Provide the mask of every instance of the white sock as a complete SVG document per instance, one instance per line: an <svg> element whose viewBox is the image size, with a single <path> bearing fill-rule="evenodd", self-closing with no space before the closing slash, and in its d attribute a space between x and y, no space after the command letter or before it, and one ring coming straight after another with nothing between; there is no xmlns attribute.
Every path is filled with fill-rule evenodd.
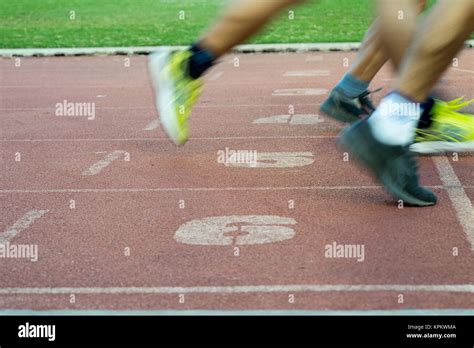
<svg viewBox="0 0 474 348"><path fill-rule="evenodd" d="M410 144L414 141L415 133L415 128L417 127L422 111L421 104L410 100L395 92L383 98L379 106L373 114L369 117L368 121L375 138L379 141L388 145L398 145L405 146Z"/></svg>

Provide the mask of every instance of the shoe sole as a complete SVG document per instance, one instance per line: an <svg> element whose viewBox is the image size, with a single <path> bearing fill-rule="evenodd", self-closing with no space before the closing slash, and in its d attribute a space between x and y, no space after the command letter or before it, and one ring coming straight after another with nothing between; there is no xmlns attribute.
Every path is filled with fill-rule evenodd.
<svg viewBox="0 0 474 348"><path fill-rule="evenodd" d="M373 159L367 156L369 152L365 143L356 138L356 134L357 130L354 130L349 127L343 131L340 142L343 147L356 157L356 159L370 169L375 175L377 179L381 182L388 192L408 205L423 207L435 205L437 202L430 202L421 200L401 190L397 183L392 180L392 177L385 172L376 164L375 164ZM365 142L365 137L361 139Z"/></svg>
<svg viewBox="0 0 474 348"><path fill-rule="evenodd" d="M178 118L175 114L173 102L173 86L170 84L171 78L167 72L163 70L172 52L165 50L167 51L158 51L150 55L148 60L149 74L153 84L155 94L156 106L158 112L161 125L167 135L175 145L183 145L187 139L183 141L179 139L180 131Z"/></svg>
<svg viewBox="0 0 474 348"><path fill-rule="evenodd" d="M447 142L436 142L421 142L410 145L410 151L421 154L434 154L448 152L474 152L474 141L464 142L459 143Z"/></svg>
<svg viewBox="0 0 474 348"><path fill-rule="evenodd" d="M349 123L353 123L359 120L357 117L347 112L346 112L337 106L332 99L333 98L328 98L321 104L320 109L322 112L334 119L340 122Z"/></svg>
<svg viewBox="0 0 474 348"><path fill-rule="evenodd" d="M382 183L389 192L393 195L401 200L408 205L418 206L419 207L423 207L432 206L436 204L436 202L431 202L423 201L413 196L408 194L404 191L400 190L400 188L393 182L391 177L384 174L382 174L379 178Z"/></svg>

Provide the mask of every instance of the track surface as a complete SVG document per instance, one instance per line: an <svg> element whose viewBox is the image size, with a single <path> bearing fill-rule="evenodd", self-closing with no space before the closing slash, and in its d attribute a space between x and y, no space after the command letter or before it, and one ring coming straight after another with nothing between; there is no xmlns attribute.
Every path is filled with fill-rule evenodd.
<svg viewBox="0 0 474 348"><path fill-rule="evenodd" d="M173 147L158 127L144 57L72 57L1 59L0 152L2 167L0 182L0 242L10 246L37 245L38 261L33 263L27 258L0 258L0 309L56 310L61 309L208 309L231 310L284 309L325 310L414 309L474 309L474 234L473 230L474 160L471 154L420 158L422 181L439 195L439 205L428 208L398 208L397 203L337 147L337 135L343 126L318 114L319 104L346 70L345 62L354 60L354 53L336 52L303 54L259 54L227 56L207 74L205 90L191 117L192 140L182 148ZM447 98L463 95L473 98L474 51L463 51L456 69L450 69L439 86ZM218 162L218 150L255 150L260 157L256 167L226 165ZM95 103L95 117L56 116L56 103ZM325 255L327 244L363 246L363 257L330 258ZM388 67L378 75L372 86L390 87L391 72ZM302 91L314 95L289 95L288 89L313 89Z"/></svg>

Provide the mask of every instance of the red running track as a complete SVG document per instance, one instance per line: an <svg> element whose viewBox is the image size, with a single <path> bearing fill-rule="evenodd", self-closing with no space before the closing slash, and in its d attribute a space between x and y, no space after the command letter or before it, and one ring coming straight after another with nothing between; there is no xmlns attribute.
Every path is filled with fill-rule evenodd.
<svg viewBox="0 0 474 348"><path fill-rule="evenodd" d="M428 208L402 208L337 147L337 136L342 126L318 113L318 106L345 71L344 58L354 59L354 53L334 52L302 54L256 54L227 56L207 74L205 90L191 117L192 138L184 148L175 148L158 129L144 56L24 58L19 63L14 58L0 60L1 82L0 177L0 243L10 248L9 257L0 257L0 310L13 309L47 310L52 309L203 309L238 310L270 309L335 310L474 308L474 234L472 225L474 190L474 160L471 154L420 158L422 181L439 195L439 205ZM447 99L463 95L473 98L474 51L465 50L459 57L459 67L450 69L437 88ZM218 162L218 152L227 149L257 151L257 165L232 166ZM94 116L56 116L56 104L65 102L94 104ZM377 77L372 87L389 87L392 75L387 67ZM330 258L327 252L334 244L356 252ZM31 253L22 258L12 258L11 251L22 246ZM32 261L36 245L38 261Z"/></svg>

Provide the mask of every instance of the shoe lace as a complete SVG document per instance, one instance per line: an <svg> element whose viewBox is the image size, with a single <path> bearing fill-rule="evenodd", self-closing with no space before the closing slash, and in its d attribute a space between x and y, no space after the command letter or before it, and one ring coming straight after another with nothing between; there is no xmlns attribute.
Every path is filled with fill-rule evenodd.
<svg viewBox="0 0 474 348"><path fill-rule="evenodd" d="M377 89L370 91L372 90L367 90L357 97L361 104L362 108L367 115L368 115L372 114L375 110L376 109L370 97L370 95L381 91L383 89L382 87Z"/></svg>

